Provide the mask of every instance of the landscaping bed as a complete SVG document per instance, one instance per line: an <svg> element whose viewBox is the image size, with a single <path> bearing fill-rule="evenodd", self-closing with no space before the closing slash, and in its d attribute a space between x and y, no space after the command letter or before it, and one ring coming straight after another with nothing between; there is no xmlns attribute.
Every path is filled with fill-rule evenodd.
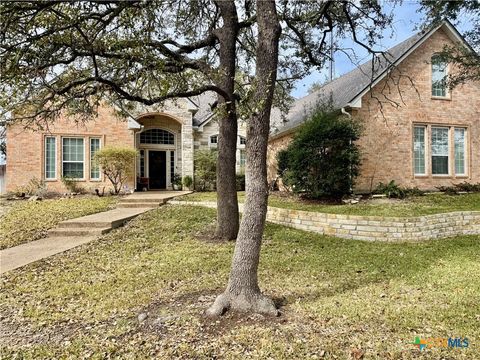
<svg viewBox="0 0 480 360"><path fill-rule="evenodd" d="M457 211L480 211L480 193L475 193L455 195L448 195L441 193L428 194L423 196L417 196L404 199L364 199L355 204L334 204L327 202L316 201L303 199L296 195L282 192L272 192L269 197L269 206L290 209L336 214L368 216L405 217L419 216ZM176 200L193 201L216 201L216 192L199 192L177 198ZM244 202L245 196L245 192L238 192L238 198L240 203Z"/></svg>
<svg viewBox="0 0 480 360"><path fill-rule="evenodd" d="M266 227L259 271L260 285L281 307L282 316L272 319L257 315L245 316L228 314L217 320L208 320L201 314L226 285L234 243L204 242L205 232L214 226L215 210L200 207L168 205L141 215L126 226L84 246L3 275L0 308L1 358L185 358L207 359L228 358L290 359L294 358L383 359L473 359L478 354L480 286L480 244L477 236L460 236L439 241L393 244L343 240L270 224ZM469 348L434 348L421 351L413 343L416 336L423 338L467 337Z"/></svg>
<svg viewBox="0 0 480 360"><path fill-rule="evenodd" d="M117 197L78 196L71 198L65 198L37 201L20 200L10 201L4 200L1 205L8 208L0 218L0 249L11 247L27 242L39 239L46 236L48 229L55 227L59 222L70 219L91 214L108 210L116 206Z"/></svg>

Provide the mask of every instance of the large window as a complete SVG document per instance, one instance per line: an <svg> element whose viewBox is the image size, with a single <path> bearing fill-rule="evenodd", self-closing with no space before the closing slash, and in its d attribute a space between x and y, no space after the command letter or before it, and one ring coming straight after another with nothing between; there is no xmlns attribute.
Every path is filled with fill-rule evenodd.
<svg viewBox="0 0 480 360"><path fill-rule="evenodd" d="M432 174L437 175L449 175L449 129L442 127L432 127L431 143L432 165Z"/></svg>
<svg viewBox="0 0 480 360"><path fill-rule="evenodd" d="M447 93L446 81L447 71L447 63L440 58L442 57L435 55L431 58L432 70L432 96L439 97L446 97Z"/></svg>
<svg viewBox="0 0 480 360"><path fill-rule="evenodd" d="M170 145L174 145L174 135L166 130L160 129L150 129L140 133L140 144L153 144Z"/></svg>
<svg viewBox="0 0 480 360"><path fill-rule="evenodd" d="M45 179L56 179L56 137L46 137L45 140Z"/></svg>
<svg viewBox="0 0 480 360"><path fill-rule="evenodd" d="M100 139L98 138L90 138L90 178L94 180L99 180L100 178L100 170L98 165L94 160L94 156L96 152L100 149Z"/></svg>
<svg viewBox="0 0 480 360"><path fill-rule="evenodd" d="M454 146L455 168L455 175L466 175L466 165L465 150L466 146L465 141L465 137L466 129L462 128L454 128Z"/></svg>
<svg viewBox="0 0 480 360"><path fill-rule="evenodd" d="M62 176L77 179L84 179L84 138L62 138Z"/></svg>
<svg viewBox="0 0 480 360"><path fill-rule="evenodd" d="M240 165L241 167L245 167L246 161L246 154L245 150L241 149L240 152Z"/></svg>
<svg viewBox="0 0 480 360"><path fill-rule="evenodd" d="M426 155L425 148L425 142L426 126L415 126L414 129L414 169L415 175L426 175L425 156Z"/></svg>

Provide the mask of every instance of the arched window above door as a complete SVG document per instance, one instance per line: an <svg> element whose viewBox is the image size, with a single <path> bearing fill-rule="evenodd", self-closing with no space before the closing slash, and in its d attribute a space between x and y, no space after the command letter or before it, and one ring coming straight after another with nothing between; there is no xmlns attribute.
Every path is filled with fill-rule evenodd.
<svg viewBox="0 0 480 360"><path fill-rule="evenodd" d="M174 134L162 129L153 128L155 129L150 129L140 133L140 144L153 144L170 145L174 145Z"/></svg>

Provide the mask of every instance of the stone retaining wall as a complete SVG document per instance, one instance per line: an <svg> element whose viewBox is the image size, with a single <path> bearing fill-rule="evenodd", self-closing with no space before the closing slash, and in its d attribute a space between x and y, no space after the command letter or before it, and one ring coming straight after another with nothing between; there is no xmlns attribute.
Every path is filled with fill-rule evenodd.
<svg viewBox="0 0 480 360"><path fill-rule="evenodd" d="M401 217L387 217L342 215L278 208L268 206L267 221L303 230L350 239L373 241L400 241L404 240L413 241L450 237L455 235L480 234L480 211L464 211L405 218ZM197 205L215 208L217 203L211 202L181 201L169 201L173 204L190 205ZM239 210L243 211L243 205L239 203Z"/></svg>

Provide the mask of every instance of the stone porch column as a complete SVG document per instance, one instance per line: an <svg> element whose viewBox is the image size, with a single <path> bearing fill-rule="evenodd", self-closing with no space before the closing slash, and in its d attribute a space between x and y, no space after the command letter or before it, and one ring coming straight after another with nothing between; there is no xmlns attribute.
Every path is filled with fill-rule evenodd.
<svg viewBox="0 0 480 360"><path fill-rule="evenodd" d="M192 117L190 113L189 120L185 119L181 130L182 134L181 139L182 143L182 177L189 175L193 180L194 174L194 141L192 123Z"/></svg>

